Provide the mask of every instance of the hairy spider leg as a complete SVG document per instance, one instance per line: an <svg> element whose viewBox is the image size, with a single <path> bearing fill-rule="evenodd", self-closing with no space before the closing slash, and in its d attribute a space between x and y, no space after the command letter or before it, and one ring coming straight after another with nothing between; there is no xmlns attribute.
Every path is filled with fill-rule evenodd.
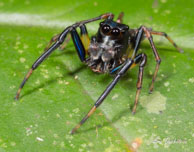
<svg viewBox="0 0 194 152"><path fill-rule="evenodd" d="M104 14L99 16L95 18L90 19L81 21L76 23L71 26L67 27L58 37L55 43L50 46L47 51L44 52L34 63L29 71L20 85L20 86L16 94L15 98L16 100L19 99L20 94L22 89L29 78L33 72L48 56L55 50L59 47L60 47L63 42L64 42L67 35L70 32L75 45L77 51L81 61L84 61L85 59L85 48L84 48L82 43L77 32L76 32L75 28L79 27L82 25L92 22L102 19L113 19L114 15L111 13L106 13Z"/></svg>
<svg viewBox="0 0 194 152"><path fill-rule="evenodd" d="M152 36L150 32L145 26L141 26L141 27L144 31L147 39L149 40L151 48L152 48L155 58L156 62L156 65L154 75L152 79L152 81L149 91L149 93L152 93L154 87L154 83L156 79L156 78L159 68L161 61L160 57L159 56L158 52L153 41L153 40Z"/></svg>
<svg viewBox="0 0 194 152"><path fill-rule="evenodd" d="M179 47L177 45L165 32L151 31L149 32L153 35L155 35L164 36L177 50L181 53L185 52Z"/></svg>
<svg viewBox="0 0 194 152"><path fill-rule="evenodd" d="M147 58L146 54L142 53L143 54L139 54L135 59L136 59L134 63L131 67L130 69L135 66L136 66L137 63L140 63L139 67L138 80L136 86L137 88L135 100L132 112L132 114L135 114L137 106L140 93L142 88L143 76L144 68L146 64L147 60Z"/></svg>
<svg viewBox="0 0 194 152"><path fill-rule="evenodd" d="M121 12L118 17L116 22L118 23L122 23L123 22L123 18L124 14L125 13Z"/></svg>
<svg viewBox="0 0 194 152"><path fill-rule="evenodd" d="M71 134L74 134L78 128L80 128L91 115L93 114L97 107L99 107L104 100L114 87L116 85L120 78L124 74L128 71L133 64L138 62L140 57L139 56L136 56L139 46L141 42L142 37L144 32L142 27L140 27L138 31L136 36L136 40L135 44L134 51L132 58L128 58L125 62L123 66L121 67L119 72L118 72L113 80L108 86L98 99L95 103L94 105L88 113L80 122L80 123L75 126L76 127L72 129ZM140 90L138 93L137 93L139 97ZM142 57L146 55L144 55L140 58L144 58ZM147 59L143 59L145 60ZM142 80L142 77L141 78Z"/></svg>

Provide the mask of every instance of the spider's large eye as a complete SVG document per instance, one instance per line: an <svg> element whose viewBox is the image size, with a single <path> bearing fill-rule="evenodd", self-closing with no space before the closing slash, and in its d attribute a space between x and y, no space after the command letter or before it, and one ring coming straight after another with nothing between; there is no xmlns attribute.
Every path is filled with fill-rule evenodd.
<svg viewBox="0 0 194 152"><path fill-rule="evenodd" d="M108 34L109 33L111 29L109 25L106 25L102 26L102 31L104 34Z"/></svg>
<svg viewBox="0 0 194 152"><path fill-rule="evenodd" d="M118 28L114 28L111 32L111 35L115 36L115 37L120 35L120 30Z"/></svg>

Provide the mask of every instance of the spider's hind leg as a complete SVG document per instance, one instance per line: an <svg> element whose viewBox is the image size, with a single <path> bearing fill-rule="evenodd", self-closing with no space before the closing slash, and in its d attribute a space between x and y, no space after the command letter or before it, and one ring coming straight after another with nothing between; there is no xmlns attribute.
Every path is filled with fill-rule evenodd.
<svg viewBox="0 0 194 152"><path fill-rule="evenodd" d="M156 79L157 74L160 66L161 60L161 59L159 55L157 50L153 41L153 38L151 32L148 30L150 29L148 29L144 26L142 26L142 28L145 34L147 39L149 40L150 44L151 47L155 57L156 63L156 65L154 75L152 79L152 81L149 91L149 93L152 93L154 87L154 83Z"/></svg>
<svg viewBox="0 0 194 152"><path fill-rule="evenodd" d="M66 39L65 40L62 45L60 45L59 49L61 50L65 50L63 49L67 46L68 42L71 40L71 36L72 35L68 34Z"/></svg>
<svg viewBox="0 0 194 152"><path fill-rule="evenodd" d="M123 22L123 18L124 14L125 13L121 12L118 17L116 22L118 23L122 23Z"/></svg>
<svg viewBox="0 0 194 152"><path fill-rule="evenodd" d="M177 45L165 32L151 31L150 29L150 33L153 35L155 35L164 36L177 50L181 53L185 52L179 47Z"/></svg>
<svg viewBox="0 0 194 152"><path fill-rule="evenodd" d="M52 44L56 42L60 35L61 34L56 34L58 35L53 36L45 48L44 51L47 51Z"/></svg>
<svg viewBox="0 0 194 152"><path fill-rule="evenodd" d="M47 51L52 44L56 42L60 35L61 34L56 34L58 35L53 36L45 48L44 51ZM63 45L62 43L59 47L60 50L62 50L66 47L67 43L71 40L71 35L69 34L68 33L67 37L63 43Z"/></svg>

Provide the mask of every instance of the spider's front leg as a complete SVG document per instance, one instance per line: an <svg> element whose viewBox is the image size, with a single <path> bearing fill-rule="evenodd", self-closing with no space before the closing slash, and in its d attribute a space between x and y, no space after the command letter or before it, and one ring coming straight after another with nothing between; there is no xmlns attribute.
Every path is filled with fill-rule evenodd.
<svg viewBox="0 0 194 152"><path fill-rule="evenodd" d="M132 114L135 114L137 106L140 93L142 88L143 76L144 67L145 67L147 60L147 56L145 54L141 54L139 55L135 58L136 62L135 60L135 65L138 63L140 63L139 68L138 79L137 84L137 88L135 100L132 112Z"/></svg>
<svg viewBox="0 0 194 152"><path fill-rule="evenodd" d="M81 21L76 23L71 26L67 27L61 34L54 39L55 43L50 46L34 63L29 71L22 82L16 94L15 99L19 99L20 93L25 84L35 69L56 49L61 46L61 45L65 40L68 34L70 33L77 51L79 57L82 62L85 61L87 47L85 46L88 46L88 43L84 42L84 45L78 34L76 30L77 26L81 28L82 37L83 41L88 38L87 33L85 26L85 24L96 21L102 19L113 18L114 16L114 15L110 13L107 13L91 19Z"/></svg>

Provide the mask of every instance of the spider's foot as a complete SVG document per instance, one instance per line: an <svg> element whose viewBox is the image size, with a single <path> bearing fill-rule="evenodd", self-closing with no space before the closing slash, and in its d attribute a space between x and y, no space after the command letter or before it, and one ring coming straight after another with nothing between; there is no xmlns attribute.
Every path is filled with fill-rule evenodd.
<svg viewBox="0 0 194 152"><path fill-rule="evenodd" d="M75 129L71 129L73 130L69 133L72 135L75 134L77 129L73 128Z"/></svg>
<svg viewBox="0 0 194 152"><path fill-rule="evenodd" d="M61 52L62 51L65 49L66 45L66 44L63 45L58 48Z"/></svg>
<svg viewBox="0 0 194 152"><path fill-rule="evenodd" d="M136 111L136 106L134 106L132 111L132 115L135 115Z"/></svg>
<svg viewBox="0 0 194 152"><path fill-rule="evenodd" d="M15 97L14 98L15 100L19 100L21 89L22 88L20 88L17 93Z"/></svg>
<svg viewBox="0 0 194 152"><path fill-rule="evenodd" d="M72 135L76 132L72 130L70 133Z"/></svg>
<svg viewBox="0 0 194 152"><path fill-rule="evenodd" d="M132 111L132 115L135 115L136 111Z"/></svg>
<svg viewBox="0 0 194 152"><path fill-rule="evenodd" d="M152 84L149 90L149 94L152 94L154 87L153 89L153 85Z"/></svg>
<svg viewBox="0 0 194 152"><path fill-rule="evenodd" d="M64 49L60 47L58 49L61 51Z"/></svg>
<svg viewBox="0 0 194 152"><path fill-rule="evenodd" d="M180 53L184 53L184 50L180 49L179 51Z"/></svg>
<svg viewBox="0 0 194 152"><path fill-rule="evenodd" d="M17 94L16 95L14 98L15 100L19 100L20 96L21 95Z"/></svg>
<svg viewBox="0 0 194 152"><path fill-rule="evenodd" d="M80 123L74 128L73 128L70 134L72 135L76 132L79 127L80 129L81 124Z"/></svg>
<svg viewBox="0 0 194 152"><path fill-rule="evenodd" d="M15 100L19 100L19 97L15 96L14 98Z"/></svg>

